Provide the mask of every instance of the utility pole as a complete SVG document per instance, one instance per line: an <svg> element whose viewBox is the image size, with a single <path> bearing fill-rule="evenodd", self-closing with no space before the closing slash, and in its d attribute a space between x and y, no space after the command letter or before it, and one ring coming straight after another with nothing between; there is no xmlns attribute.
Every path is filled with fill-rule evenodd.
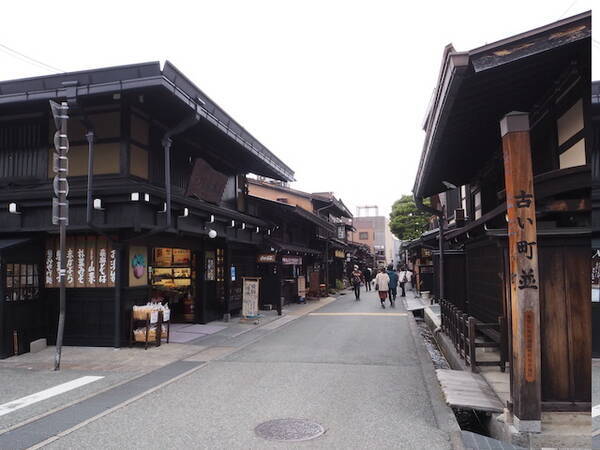
<svg viewBox="0 0 600 450"><path fill-rule="evenodd" d="M64 331L66 299L65 280L66 276L65 263L66 231L69 216L67 195L69 191L67 176L68 172L68 159L69 143L67 134L68 106L67 102L57 103L50 100L50 105L55 124L57 130L54 136L54 142L55 150L53 156L53 169L56 175L53 180L53 186L54 194L52 208L52 223L59 226L59 255L58 259L59 285L59 313L54 370L60 370L60 364Z"/></svg>

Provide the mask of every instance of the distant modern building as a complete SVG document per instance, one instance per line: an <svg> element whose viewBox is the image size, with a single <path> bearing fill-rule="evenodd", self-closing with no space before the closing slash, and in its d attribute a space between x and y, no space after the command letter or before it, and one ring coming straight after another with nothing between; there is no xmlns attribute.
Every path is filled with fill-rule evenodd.
<svg viewBox="0 0 600 450"><path fill-rule="evenodd" d="M377 265L384 264L388 264L397 262L397 253L394 249L394 237L391 232L389 226L389 218L379 215L379 208L376 206L359 206L353 220L353 224L356 231L350 233L350 239L355 242L369 246L372 250L375 257L375 262Z"/></svg>

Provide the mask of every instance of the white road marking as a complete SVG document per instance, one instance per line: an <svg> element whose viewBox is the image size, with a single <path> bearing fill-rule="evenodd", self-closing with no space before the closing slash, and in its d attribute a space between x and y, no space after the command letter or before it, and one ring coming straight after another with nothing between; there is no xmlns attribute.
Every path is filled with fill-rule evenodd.
<svg viewBox="0 0 600 450"><path fill-rule="evenodd" d="M595 406L591 409L592 417L596 417L600 415L600 404Z"/></svg>
<svg viewBox="0 0 600 450"><path fill-rule="evenodd" d="M35 403L69 391L85 385L103 378L102 376L85 376L53 387L13 401L0 405L0 416L2 416Z"/></svg>

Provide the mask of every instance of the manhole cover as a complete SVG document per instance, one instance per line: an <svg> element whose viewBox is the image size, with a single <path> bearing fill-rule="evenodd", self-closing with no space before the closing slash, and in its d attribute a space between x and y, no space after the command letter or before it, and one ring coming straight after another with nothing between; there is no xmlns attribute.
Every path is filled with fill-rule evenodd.
<svg viewBox="0 0 600 450"><path fill-rule="evenodd" d="M262 423L255 428L256 435L269 440L284 441L303 441L313 439L322 435L326 431L320 424L304 419L277 419Z"/></svg>

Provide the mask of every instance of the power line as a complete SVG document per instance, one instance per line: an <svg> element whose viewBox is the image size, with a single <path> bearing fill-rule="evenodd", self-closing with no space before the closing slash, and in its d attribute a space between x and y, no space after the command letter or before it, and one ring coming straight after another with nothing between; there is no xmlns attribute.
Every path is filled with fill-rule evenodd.
<svg viewBox="0 0 600 450"><path fill-rule="evenodd" d="M4 53L9 55L21 60L53 72L65 72L65 70L58 68L42 62L34 58L28 56L24 54L5 45L0 43L0 50L4 49Z"/></svg>

